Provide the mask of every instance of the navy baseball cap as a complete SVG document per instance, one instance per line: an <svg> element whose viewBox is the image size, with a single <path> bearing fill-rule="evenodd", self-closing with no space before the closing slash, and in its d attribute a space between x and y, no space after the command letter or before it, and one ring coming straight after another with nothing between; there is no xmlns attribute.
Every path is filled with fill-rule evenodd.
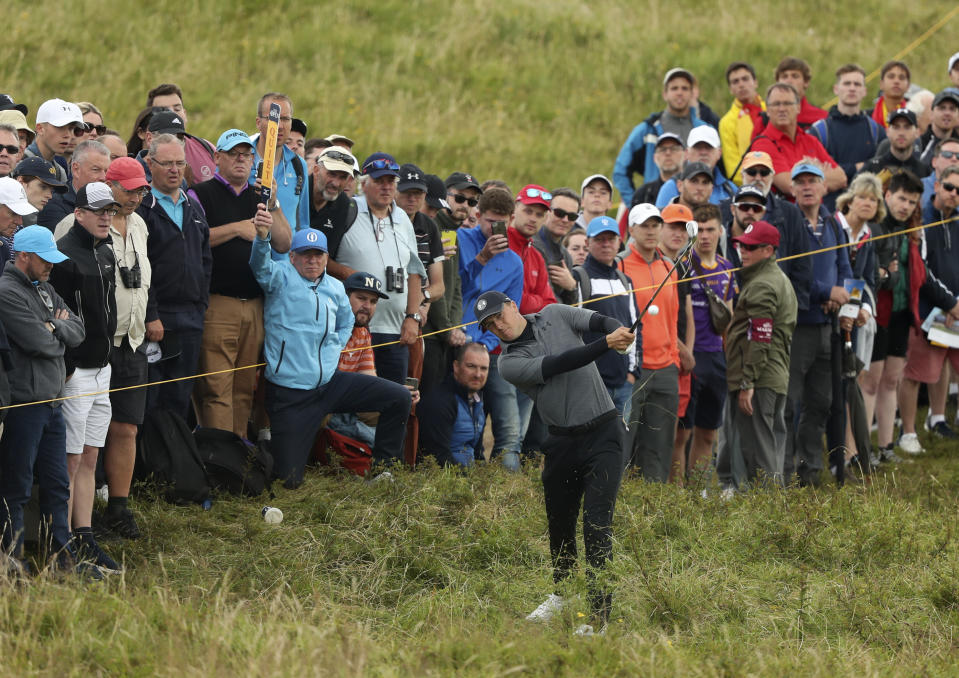
<svg viewBox="0 0 959 678"><path fill-rule="evenodd" d="M328 252L327 245L327 238L321 231L311 228L307 228L298 231L293 235L290 251L297 252L308 250L319 250L323 252Z"/></svg>
<svg viewBox="0 0 959 678"><path fill-rule="evenodd" d="M17 104L13 98L8 94L0 94L0 110L17 110L26 115L28 114L28 107L23 104Z"/></svg>
<svg viewBox="0 0 959 678"><path fill-rule="evenodd" d="M504 305L512 301L508 296L499 291L491 290L480 295L474 305L474 311L478 322L481 328L483 328L484 322L489 318L502 312Z"/></svg>
<svg viewBox="0 0 959 678"><path fill-rule="evenodd" d="M33 253L49 263L61 263L69 258L58 250L53 233L45 227L37 225L32 225L21 229L14 235L14 249L19 252Z"/></svg>
<svg viewBox="0 0 959 678"><path fill-rule="evenodd" d="M379 298L386 299L390 297L382 291L382 283L377 277L369 273L357 271L350 275L344 282L344 287L346 292L355 291L365 291L375 293Z"/></svg>
<svg viewBox="0 0 959 678"><path fill-rule="evenodd" d="M377 152L367 157L364 161L361 167L361 173L375 179L383 176L390 175L398 177L400 168L397 162L390 154L383 152Z"/></svg>
<svg viewBox="0 0 959 678"><path fill-rule="evenodd" d="M12 177L34 177L39 179L44 183L54 188L55 192L64 193L67 191L66 183L59 179L55 167L49 162L40 156L26 157L18 163L11 174Z"/></svg>
<svg viewBox="0 0 959 678"><path fill-rule="evenodd" d="M604 232L610 232L619 235L620 233L617 222L609 216L598 216L591 220L587 227L587 237L594 237Z"/></svg>
<svg viewBox="0 0 959 678"><path fill-rule="evenodd" d="M472 175L462 172L454 172L446 178L444 183L447 189L453 188L459 190L464 190L469 188L473 188L481 192L482 190L480 185Z"/></svg>

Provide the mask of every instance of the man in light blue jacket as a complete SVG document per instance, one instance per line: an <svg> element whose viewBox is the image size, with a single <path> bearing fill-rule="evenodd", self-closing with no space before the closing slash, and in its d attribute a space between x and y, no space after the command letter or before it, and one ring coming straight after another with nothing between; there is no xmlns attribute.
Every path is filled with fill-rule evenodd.
<svg viewBox="0 0 959 678"><path fill-rule="evenodd" d="M373 448L373 464L389 465L401 457L403 440L411 403L410 393L405 387L373 376L336 371L340 354L350 337L354 324L354 317L342 283L326 273L328 255L326 237L321 231L309 228L298 231L293 238L288 260L274 261L271 257L269 226L256 220L257 234L249 261L254 275L266 295L264 315L266 370L266 408L271 420L274 476L281 479L287 488L296 488L302 483L304 468L325 414L339 412L375 411L381 413Z"/></svg>

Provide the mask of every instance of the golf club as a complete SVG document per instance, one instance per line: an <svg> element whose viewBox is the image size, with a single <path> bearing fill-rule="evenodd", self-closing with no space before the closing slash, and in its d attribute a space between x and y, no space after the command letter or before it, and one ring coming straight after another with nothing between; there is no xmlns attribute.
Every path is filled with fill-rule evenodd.
<svg viewBox="0 0 959 678"><path fill-rule="evenodd" d="M661 282L640 313L636 321L631 328L634 333L653 302L673 273L676 269L680 261L687 257L696 240L698 233L698 222L689 220L686 224L686 231L689 237L689 240L682 250L679 252L667 274Z"/></svg>

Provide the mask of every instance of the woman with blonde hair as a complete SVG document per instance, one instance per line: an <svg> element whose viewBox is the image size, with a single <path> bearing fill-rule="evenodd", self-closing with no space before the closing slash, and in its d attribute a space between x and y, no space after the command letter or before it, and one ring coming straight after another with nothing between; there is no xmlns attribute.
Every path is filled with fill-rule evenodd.
<svg viewBox="0 0 959 678"><path fill-rule="evenodd" d="M863 472L869 473L869 453L871 449L869 434L876 399L865 400L859 384L851 372L860 364L871 365L872 348L877 326L875 321L877 272L876 255L871 239L875 228L886 216L881 182L875 174L863 173L854 178L846 191L837 199L835 219L845 232L850 245L847 249L854 278L866 282L861 298L861 308L856 324L854 348L855 358L850 356L850 371L845 371L842 388L845 397L836 400L827 429L829 449L833 450L844 445L846 451L843 462L847 463L860 452L859 465ZM839 465L838 454L833 463Z"/></svg>

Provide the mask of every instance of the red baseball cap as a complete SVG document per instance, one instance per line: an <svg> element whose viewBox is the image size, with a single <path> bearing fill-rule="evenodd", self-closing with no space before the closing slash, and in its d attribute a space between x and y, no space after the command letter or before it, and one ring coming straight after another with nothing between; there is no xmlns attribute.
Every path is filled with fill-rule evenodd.
<svg viewBox="0 0 959 678"><path fill-rule="evenodd" d="M110 164L105 177L106 181L115 181L121 185L125 190L133 190L144 187L149 185L145 178L145 174L142 166L136 159L128 157L121 157L113 160Z"/></svg>
<svg viewBox="0 0 959 678"><path fill-rule="evenodd" d="M550 208L550 202L552 199L552 195L548 190L541 186L532 184L523 187L516 197L516 200L526 205L541 205L548 209Z"/></svg>
<svg viewBox="0 0 959 678"><path fill-rule="evenodd" d="M734 242L750 245L771 245L778 248L780 241L780 234L777 228L768 222L760 220L755 222L747 227L743 235L736 238L734 238Z"/></svg>

